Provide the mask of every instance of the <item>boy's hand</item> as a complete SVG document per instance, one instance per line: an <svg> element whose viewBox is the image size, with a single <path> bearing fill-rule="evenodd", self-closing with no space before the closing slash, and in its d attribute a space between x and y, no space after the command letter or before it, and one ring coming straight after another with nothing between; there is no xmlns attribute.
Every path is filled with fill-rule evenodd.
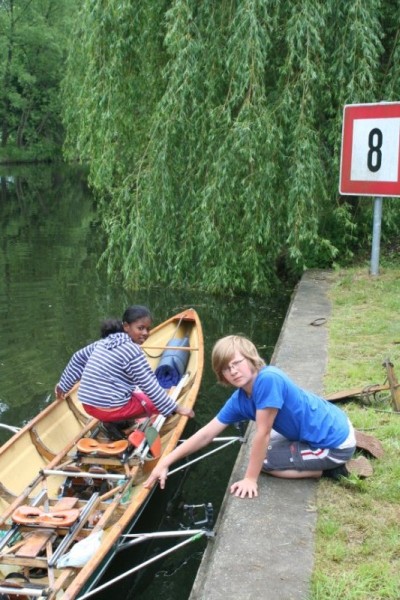
<svg viewBox="0 0 400 600"><path fill-rule="evenodd" d="M245 478L233 484L230 489L231 493L237 497L244 498L247 496L250 498L257 497L258 495L258 489L257 480L252 479L248 478Z"/></svg>

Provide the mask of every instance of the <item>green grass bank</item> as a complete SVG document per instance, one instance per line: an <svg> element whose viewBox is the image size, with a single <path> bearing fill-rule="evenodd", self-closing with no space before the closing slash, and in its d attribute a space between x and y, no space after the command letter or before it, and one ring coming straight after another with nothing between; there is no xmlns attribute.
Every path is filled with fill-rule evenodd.
<svg viewBox="0 0 400 600"><path fill-rule="evenodd" d="M400 413L394 411L389 391L385 391L368 398L355 398L339 404L347 413L357 429L370 433L383 443L385 456L378 460L372 459L374 471L373 476L363 481L353 477L335 484L330 480L321 480L318 487L317 502L318 518L317 522L315 563L310 600L399 600L400 593ZM386 372L382 364L388 357L393 364L395 374L400 381L400 257L392 255L391 260L381 261L379 276L370 277L368 264L334 272L330 295L332 313L326 325L328 329L328 362L324 385L326 393L373 384L385 384Z"/></svg>

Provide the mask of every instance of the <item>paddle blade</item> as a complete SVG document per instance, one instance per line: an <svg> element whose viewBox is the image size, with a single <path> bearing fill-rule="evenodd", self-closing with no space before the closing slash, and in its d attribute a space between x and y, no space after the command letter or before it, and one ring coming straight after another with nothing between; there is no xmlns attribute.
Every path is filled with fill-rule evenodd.
<svg viewBox="0 0 400 600"><path fill-rule="evenodd" d="M145 438L146 437L144 432L138 429L136 429L129 435L128 439L131 444L135 447L138 448Z"/></svg>
<svg viewBox="0 0 400 600"><path fill-rule="evenodd" d="M161 439L158 432L156 428L151 426L146 429L145 435L146 433L146 440L150 450L151 455L155 458L159 457L161 453Z"/></svg>

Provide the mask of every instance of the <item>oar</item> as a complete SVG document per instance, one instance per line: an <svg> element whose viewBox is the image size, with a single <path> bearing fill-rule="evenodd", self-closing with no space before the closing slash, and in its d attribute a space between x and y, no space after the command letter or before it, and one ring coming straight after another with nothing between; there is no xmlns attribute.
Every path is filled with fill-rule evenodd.
<svg viewBox="0 0 400 600"><path fill-rule="evenodd" d="M128 437L129 442L136 448L139 448L144 441L146 437L145 432L147 427L150 426L151 422L155 420L156 415L152 415L144 418L137 428L133 431L131 433Z"/></svg>
<svg viewBox="0 0 400 600"><path fill-rule="evenodd" d="M167 556L173 552L178 550L191 543L200 539L204 536L208 536L210 534L205 530L190 530L181 534L180 531L178 535L183 535L185 534L191 536L187 539L182 541L170 548L147 560L123 573L103 584L80 596L81 600L88 598L109 587L115 583L132 574Z"/></svg>
<svg viewBox="0 0 400 600"><path fill-rule="evenodd" d="M161 442L159 434L157 428L149 424L151 419L147 419L145 427L141 426L130 434L128 438L129 442L136 448L142 447L144 441L148 447L153 458L157 458L160 454L161 450Z"/></svg>
<svg viewBox="0 0 400 600"><path fill-rule="evenodd" d="M167 418L166 416L159 414L156 418L152 426L147 428L149 430L149 440L145 437L142 442L132 454L131 456L140 456L141 460L145 460L147 455L150 451L154 458L160 455L161 451L161 442L159 434L160 431ZM169 395L176 403L181 392L184 388L187 382L190 377L190 373L186 373L180 380L178 384ZM158 453L154 457L153 451Z"/></svg>
<svg viewBox="0 0 400 600"><path fill-rule="evenodd" d="M8 425L3 423L0 423L0 428L2 428L10 431L13 433L17 433L21 428L13 426Z"/></svg>

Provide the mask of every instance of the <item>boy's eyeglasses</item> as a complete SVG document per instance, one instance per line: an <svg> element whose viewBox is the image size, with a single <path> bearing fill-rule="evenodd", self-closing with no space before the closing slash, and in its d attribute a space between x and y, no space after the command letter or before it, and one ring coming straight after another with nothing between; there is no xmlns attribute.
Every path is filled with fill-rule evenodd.
<svg viewBox="0 0 400 600"><path fill-rule="evenodd" d="M241 359L236 361L234 361L230 363L232 364L228 365L222 369L222 373L225 375L232 372L233 368L235 370L237 370L239 365L246 359L244 358Z"/></svg>

